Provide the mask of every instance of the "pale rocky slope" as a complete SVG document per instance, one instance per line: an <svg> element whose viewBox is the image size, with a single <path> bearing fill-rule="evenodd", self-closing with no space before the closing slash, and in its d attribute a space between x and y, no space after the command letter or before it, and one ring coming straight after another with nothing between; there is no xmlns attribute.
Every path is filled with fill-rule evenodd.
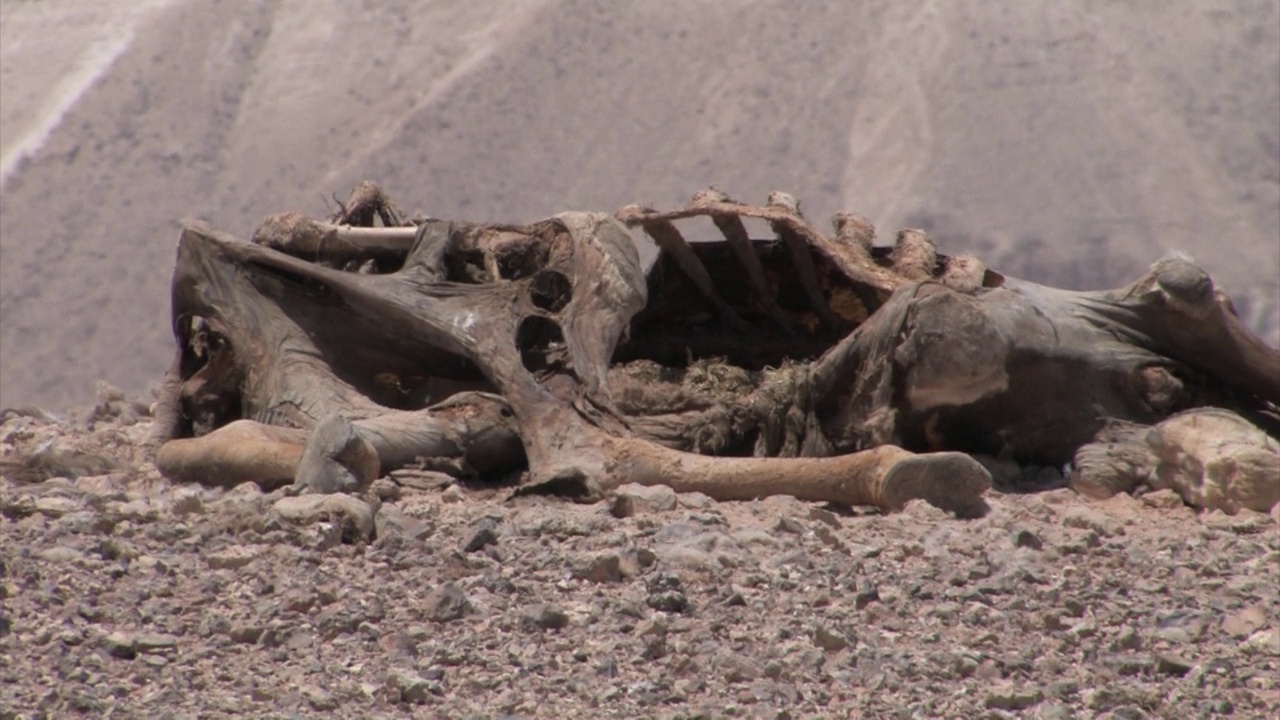
<svg viewBox="0 0 1280 720"><path fill-rule="evenodd" d="M374 4L293 0L259 2L3 0L0 5L0 405L86 401L96 377L138 390L157 380L168 358L167 288L179 218L196 215L245 236L265 214L294 208L315 215L359 179L374 178L412 209L458 219L529 220L570 208L611 209L628 202L677 203L708 183L755 202L775 187L795 193L817 219L848 207L872 217L886 237L904 223L930 228L946 251L979 251L995 268L1080 289L1116 285L1171 248L1187 251L1209 268L1273 342L1280 341L1280 15L1276 0L1224 4L1078 3L711 2L627 4L563 0L470 3L396 0Z"/></svg>

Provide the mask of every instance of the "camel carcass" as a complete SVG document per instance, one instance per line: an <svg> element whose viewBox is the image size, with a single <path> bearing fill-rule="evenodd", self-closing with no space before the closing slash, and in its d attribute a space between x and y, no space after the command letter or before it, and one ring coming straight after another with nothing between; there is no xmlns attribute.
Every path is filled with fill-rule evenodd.
<svg viewBox="0 0 1280 720"><path fill-rule="evenodd" d="M992 478L970 453L1002 455L1027 463L1064 464L1110 422L1154 423L1182 410L1209 405L1232 409L1253 423L1271 423L1280 397L1280 355L1247 331L1205 273L1186 259L1163 259L1129 287L1107 292L1068 292L1004 277L970 257L942 257L924 232L902 230L891 248L874 247L874 228L859 214L837 215L831 237L810 224L791 197L776 192L763 207L738 203L716 190L701 191L686 208L664 213L633 205L609 214L573 212L528 225L471 224L434 220L406 224L377 186L363 183L332 223L290 215L272 217L247 243L199 226L183 230L172 289L175 358L164 384L156 425L157 464L170 477L208 482L292 482L318 492L355 491L382 473L413 464L461 476L500 477L522 472L526 485L592 493L623 483L664 484L729 500L776 494L893 509L916 497L964 514L979 506ZM721 240L689 244L675 222L709 217ZM646 270L624 225L643 229L661 251ZM766 222L775 238L751 239L746 218Z"/></svg>

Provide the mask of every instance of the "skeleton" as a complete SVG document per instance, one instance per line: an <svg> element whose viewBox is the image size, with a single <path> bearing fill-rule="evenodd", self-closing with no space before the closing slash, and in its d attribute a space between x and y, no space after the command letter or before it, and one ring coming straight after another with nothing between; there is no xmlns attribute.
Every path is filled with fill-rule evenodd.
<svg viewBox="0 0 1280 720"><path fill-rule="evenodd" d="M1108 292L1067 292L1003 277L970 257L944 257L921 231L901 231L893 248L874 248L874 227L861 215L841 213L829 237L809 223L792 197L775 192L764 207L741 204L712 188L672 213L631 205L615 214L567 213L527 226L477 225L431 220L409 225L381 191L366 182L329 224L289 214L267 220L249 244L199 226L183 230L173 284L173 327L178 348L163 387L156 423L157 465L170 478L206 482L290 483L317 493L358 491L381 474L413 464L461 477L522 477L524 486L595 495L621 483L663 484L725 500L777 495L894 510L917 498L961 514L979 512L992 477L969 453L1001 454L1022 462L1063 464L1112 422L1153 424L1179 411L1211 404L1228 408L1275 434L1275 403L1280 401L1280 355L1249 333L1203 271L1185 259L1162 259L1130 287ZM674 222L708 216L724 241L689 244ZM647 273L623 224L644 229L662 251ZM767 222L777 240L750 240L743 217Z"/></svg>

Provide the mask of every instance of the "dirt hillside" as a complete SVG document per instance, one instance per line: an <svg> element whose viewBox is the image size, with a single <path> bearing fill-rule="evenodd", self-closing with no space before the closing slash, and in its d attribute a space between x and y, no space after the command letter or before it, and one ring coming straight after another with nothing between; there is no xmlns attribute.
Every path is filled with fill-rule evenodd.
<svg viewBox="0 0 1280 720"><path fill-rule="evenodd" d="M1273 344L1280 340L1280 4L1273 0L1225 4L1069 3L716 2L627 4L566 0L486 2L267 0L263 2L2 0L0 21L0 404L61 406L87 400L96 377L136 390L156 382L167 360L167 288L179 218L193 215L245 236L265 214L293 208L316 215L360 179L373 178L413 209L455 219L529 220L570 208L611 209L628 202L676 203L708 183L757 202L775 187L795 193L816 219L848 207L872 217L884 238L904 223L926 227L948 252L972 250L1007 272L1074 288L1115 286L1168 250L1185 250L1210 269Z"/></svg>

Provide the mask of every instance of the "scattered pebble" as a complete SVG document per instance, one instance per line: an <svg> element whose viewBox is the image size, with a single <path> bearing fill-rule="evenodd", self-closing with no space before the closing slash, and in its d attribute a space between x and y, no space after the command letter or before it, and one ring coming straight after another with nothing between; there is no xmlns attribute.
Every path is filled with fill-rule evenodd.
<svg viewBox="0 0 1280 720"><path fill-rule="evenodd" d="M449 622L460 619L470 613L474 609L464 593L455 585L450 582L431 591L423 600L423 612L427 618L439 623Z"/></svg>
<svg viewBox="0 0 1280 720"><path fill-rule="evenodd" d="M868 716L1033 718L1280 715L1280 632L1269 610L1280 606L1280 532L1261 513L1197 517L1169 493L1090 504L1065 489L992 495L987 517L961 521L923 506L906 513L853 512L786 498L727 504L661 487L626 486L608 500L591 504L511 493L415 471L379 479L362 497L292 495L246 483L225 490L167 484L140 451L127 472L23 484L0 478L0 680L8 704L48 716L393 717L415 713L470 717L784 717ZM69 430L24 415L0 424L0 458ZM124 428L144 439L149 421L141 417Z"/></svg>

